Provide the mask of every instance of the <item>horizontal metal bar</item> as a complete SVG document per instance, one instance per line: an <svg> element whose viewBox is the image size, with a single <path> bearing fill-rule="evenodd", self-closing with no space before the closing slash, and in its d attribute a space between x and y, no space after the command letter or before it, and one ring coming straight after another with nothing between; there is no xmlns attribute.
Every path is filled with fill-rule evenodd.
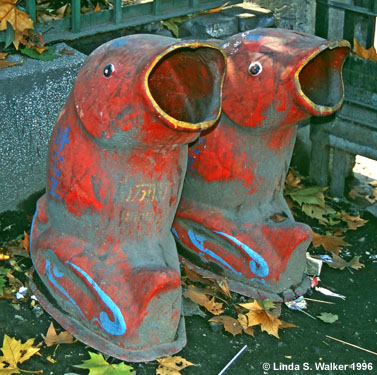
<svg viewBox="0 0 377 375"><path fill-rule="evenodd" d="M74 40L83 37L92 35L121 29L126 27L130 27L147 24L153 22L186 15L218 7L224 4L224 0L201 0L197 7L191 7L188 0L186 3L182 2L181 6L168 9L163 8L161 13L157 15L153 14L153 3L151 2L129 5L122 8L122 17L119 24L114 24L114 9L104 10L100 12L83 14L78 18L79 23L74 24L73 19L65 18L48 22L35 24L35 31L43 33L44 41L48 43L60 40ZM5 31L0 32L0 42L5 41ZM232 4L240 3L243 0L233 0ZM74 26L79 27L73 32L72 27ZM81 0L72 0L72 2L78 2Z"/></svg>
<svg viewBox="0 0 377 375"><path fill-rule="evenodd" d="M328 143L330 147L334 147L345 151L354 155L361 155L374 160L377 160L377 150L373 147L363 145L337 137L334 135L329 135L329 143Z"/></svg>
<svg viewBox="0 0 377 375"><path fill-rule="evenodd" d="M364 8L359 6L352 5L340 3L330 0L326 1L322 0L317 0L317 3L327 6L348 11L362 15L373 17L377 17L377 13Z"/></svg>

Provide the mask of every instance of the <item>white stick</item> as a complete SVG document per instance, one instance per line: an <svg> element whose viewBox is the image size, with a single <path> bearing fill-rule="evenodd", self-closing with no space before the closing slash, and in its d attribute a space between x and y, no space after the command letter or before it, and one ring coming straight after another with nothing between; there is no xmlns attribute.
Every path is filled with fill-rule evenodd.
<svg viewBox="0 0 377 375"><path fill-rule="evenodd" d="M244 346L232 359L220 372L218 375L220 375L224 374L224 373L233 363L242 353L247 347L247 345L244 345Z"/></svg>
<svg viewBox="0 0 377 375"><path fill-rule="evenodd" d="M356 345L339 339L326 335L326 337L331 339L342 343L356 348L372 354L377 355L377 353L367 349L361 347Z"/></svg>

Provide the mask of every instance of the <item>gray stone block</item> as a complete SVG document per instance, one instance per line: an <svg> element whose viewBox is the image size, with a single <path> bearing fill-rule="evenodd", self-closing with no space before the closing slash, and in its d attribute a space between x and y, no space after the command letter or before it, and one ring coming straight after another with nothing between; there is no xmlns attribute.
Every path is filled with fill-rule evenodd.
<svg viewBox="0 0 377 375"><path fill-rule="evenodd" d="M208 39L213 38L219 39L238 33L238 21L236 17L227 16L220 13L215 14L209 14L199 15L183 23L179 27L179 36L183 38L187 37Z"/></svg>
<svg viewBox="0 0 377 375"><path fill-rule="evenodd" d="M253 29L258 28L270 27L274 25L274 18L273 13L271 10L260 7L258 5L251 3L242 3L228 7L221 12L227 16L234 16L238 18L239 26L239 31L242 32Z"/></svg>
<svg viewBox="0 0 377 375"><path fill-rule="evenodd" d="M46 62L36 60L20 55L11 55L8 60L23 64L0 70L0 106L2 110L0 122L0 212L17 209L18 205L30 195L43 189L46 183L46 160L49 138L56 120L70 92L78 71L86 56L73 49L74 55L65 54L55 60ZM56 55L63 49L72 49L63 43L56 45Z"/></svg>

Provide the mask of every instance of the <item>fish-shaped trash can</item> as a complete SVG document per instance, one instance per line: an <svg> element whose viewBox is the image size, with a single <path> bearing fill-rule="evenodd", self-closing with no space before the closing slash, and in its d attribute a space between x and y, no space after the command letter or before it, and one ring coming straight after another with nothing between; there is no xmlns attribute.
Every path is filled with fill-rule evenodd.
<svg viewBox="0 0 377 375"><path fill-rule="evenodd" d="M140 34L115 39L97 48L84 62L65 105L57 120L50 141L48 157L47 191L38 201L31 231L30 247L34 270L31 277L31 287L43 307L68 331L81 341L106 354L126 361L147 361L178 352L186 343L184 320L182 314L180 272L176 245L170 229L180 197L187 164L188 144L196 139L201 131L214 125L221 114L221 88L225 74L226 58L221 50L207 43Z"/></svg>
<svg viewBox="0 0 377 375"><path fill-rule="evenodd" d="M179 250L187 266L204 276L212 278L227 278L231 290L256 298L269 298L275 301L291 300L305 293L310 284L304 273L306 261L305 254L312 237L312 231L308 226L295 221L283 196L284 183L292 155L298 123L308 117L328 115L339 109L343 100L342 66L349 49L348 41L329 41L315 36L279 29L257 29L235 35L217 44L223 48L227 56L227 70L223 91L223 112L217 126L204 132L189 150L188 168L181 200L173 226L173 232L180 245Z"/></svg>

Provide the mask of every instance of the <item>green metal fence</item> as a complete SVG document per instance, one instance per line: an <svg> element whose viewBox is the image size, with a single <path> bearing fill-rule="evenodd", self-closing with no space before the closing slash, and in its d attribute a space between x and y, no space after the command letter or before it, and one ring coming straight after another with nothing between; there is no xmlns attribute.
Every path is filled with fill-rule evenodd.
<svg viewBox="0 0 377 375"><path fill-rule="evenodd" d="M218 7L224 4L225 0L143 0L139 3L122 5L122 0L112 0L112 9L102 10L99 12L93 12L81 14L81 7L80 0L71 0L72 12L71 17L51 21L42 23L36 23L36 0L26 0L26 10L35 23L35 30L42 33L46 43L61 40L73 40L84 36L93 35L97 33L110 31L166 19L196 13L205 10ZM0 32L0 42L5 40L5 32ZM236 0L231 3L237 3L242 0Z"/></svg>

